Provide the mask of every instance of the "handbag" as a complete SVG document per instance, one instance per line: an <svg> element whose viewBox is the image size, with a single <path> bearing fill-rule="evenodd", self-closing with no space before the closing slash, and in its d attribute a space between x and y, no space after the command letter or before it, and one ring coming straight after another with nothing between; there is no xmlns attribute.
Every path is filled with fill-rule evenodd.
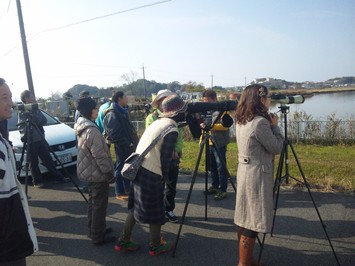
<svg viewBox="0 0 355 266"><path fill-rule="evenodd" d="M143 162L145 157L148 153L158 142L167 131L174 127L174 125L170 125L160 133L144 151L140 154L133 152L125 161L123 167L121 171L121 175L125 178L132 181L135 179L141 166Z"/></svg>

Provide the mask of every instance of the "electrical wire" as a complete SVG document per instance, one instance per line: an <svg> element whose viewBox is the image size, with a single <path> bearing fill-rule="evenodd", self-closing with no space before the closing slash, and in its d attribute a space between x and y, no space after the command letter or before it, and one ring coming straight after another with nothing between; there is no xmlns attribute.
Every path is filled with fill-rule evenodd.
<svg viewBox="0 0 355 266"><path fill-rule="evenodd" d="M172 1L173 0L163 0L165 1L160 1L149 4L144 5L136 7L121 11L119 11L112 13L96 17L80 21L72 23L62 26L48 29L37 32L36 36L37 35L41 33L45 33L46 32L59 30L70 27L78 25L84 23L99 19L102 19L107 17L116 15L133 11L144 8L160 4Z"/></svg>
<svg viewBox="0 0 355 266"><path fill-rule="evenodd" d="M40 34L53 31L59 30L78 25L84 23L99 19L101 19L112 16L137 10L144 8L153 6L172 1L173 0L163 0L165 1L160 1L149 4L144 5L120 11L92 18L72 23L62 26L46 29L33 34L32 35L27 41L28 42ZM4 56L8 55L10 53L18 47L21 45L17 44L3 55ZM9 7L10 5L11 0L9 0Z"/></svg>

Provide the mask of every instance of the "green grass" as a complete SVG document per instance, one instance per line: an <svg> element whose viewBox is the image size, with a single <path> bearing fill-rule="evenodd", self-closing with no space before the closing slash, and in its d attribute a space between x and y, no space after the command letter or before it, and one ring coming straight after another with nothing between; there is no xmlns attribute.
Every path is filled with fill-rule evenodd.
<svg viewBox="0 0 355 266"><path fill-rule="evenodd" d="M312 188L328 191L355 191L355 146L332 146L304 145L300 144L298 145L293 145L295 151L306 179ZM195 141L184 142L183 151L183 157L180 168L189 171L193 171L195 167L199 151L199 144ZM229 172L232 176L236 176L237 162L237 147L236 143L229 143L227 151L227 164ZM289 174L297 179L302 180L302 177L290 147L289 150ZM201 162L199 168L199 172L205 172L205 153L203 153ZM279 156L275 157L275 174L279 160ZM298 186L297 182L290 179L290 186Z"/></svg>
<svg viewBox="0 0 355 266"><path fill-rule="evenodd" d="M316 145L294 144L293 146L302 169L307 181L312 189L318 189L326 191L343 191L348 192L355 191L355 146L326 146ZM185 141L183 144L183 157L181 161L180 168L182 170L193 172L195 167L199 152L199 146L198 141ZM227 153L227 166L231 176L235 176L237 167L237 146L235 142L228 144ZM289 148L289 171L290 175L299 180L303 180L290 147ZM205 150L203 152L198 172L205 172ZM297 182L290 178L290 185L296 187L300 186ZM279 160L279 156L275 156L275 175ZM112 158L115 159L113 145L112 144L111 149Z"/></svg>

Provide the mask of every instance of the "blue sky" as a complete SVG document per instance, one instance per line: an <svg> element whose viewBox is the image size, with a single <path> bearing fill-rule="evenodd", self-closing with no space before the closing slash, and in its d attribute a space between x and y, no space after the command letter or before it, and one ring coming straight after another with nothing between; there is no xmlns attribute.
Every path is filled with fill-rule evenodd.
<svg viewBox="0 0 355 266"><path fill-rule="evenodd" d="M124 84L121 75L134 73L137 79L143 77L142 66L144 65L146 79L161 82L178 81L182 83L193 81L209 87L213 79L213 85L230 86L241 86L257 78L266 77L280 78L290 81L322 81L339 76L355 76L355 1L351 0L259 0L232 0L228 1L188 0L174 0L165 2L156 0L21 0L34 86L37 96L48 97L53 92L65 92L76 84L85 84L101 88ZM0 30L2 37L0 44L0 77L5 78L11 87L15 99L19 97L21 91L28 88L24 62L15 0L0 0ZM118 14L67 27L63 26L118 12ZM147 7L131 10L143 6Z"/></svg>

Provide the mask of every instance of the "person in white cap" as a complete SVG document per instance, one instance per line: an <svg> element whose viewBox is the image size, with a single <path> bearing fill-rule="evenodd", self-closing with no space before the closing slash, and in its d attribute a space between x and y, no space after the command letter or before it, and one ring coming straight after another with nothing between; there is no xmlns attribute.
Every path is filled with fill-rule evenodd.
<svg viewBox="0 0 355 266"><path fill-rule="evenodd" d="M176 143L169 171L169 175L166 181L165 196L165 207L166 205L165 213L166 217L170 222L174 223L178 223L178 218L174 213L175 205L176 187L178 176L180 159L182 154L182 146L183 142L182 135L182 131L183 130L179 129L179 133L177 143ZM161 115L162 111L162 103L165 98L171 95L175 95L177 94L167 89L163 90L160 90L157 95L153 100L151 104L155 111L149 115L147 117L145 121L146 125L146 129L151 124L158 119L159 115Z"/></svg>
<svg viewBox="0 0 355 266"><path fill-rule="evenodd" d="M164 200L164 183L168 178L171 161L178 135L178 122L184 121L187 104L181 98L176 95L172 95L165 98L162 104L162 114L160 114L159 119L153 122L144 132L137 146L136 152L141 154L152 142L158 136L163 132L163 136L159 139L158 143L148 152L142 164L134 181L132 181L130 188L128 206L129 212L127 216L123 230L115 246L115 250L120 251L136 251L140 245L131 239L133 229L136 223L145 224L149 224L150 237L149 254L155 256L169 252L173 247L173 243L164 239L161 234L161 226L166 223Z"/></svg>

